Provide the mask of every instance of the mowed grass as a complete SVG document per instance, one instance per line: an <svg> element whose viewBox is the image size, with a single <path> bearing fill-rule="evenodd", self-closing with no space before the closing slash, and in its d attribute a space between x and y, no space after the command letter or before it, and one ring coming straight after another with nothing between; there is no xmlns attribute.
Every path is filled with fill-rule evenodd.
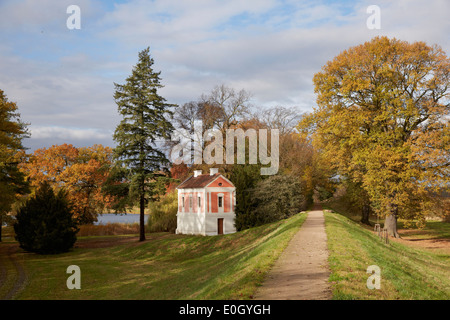
<svg viewBox="0 0 450 320"><path fill-rule="evenodd" d="M399 231L402 237L409 239L425 240L426 239L432 240L433 239L446 240L450 240L450 223L434 220L428 220L425 224L424 228L420 229L415 228L405 229ZM399 229L404 227L404 223L400 220L398 225Z"/></svg>
<svg viewBox="0 0 450 320"><path fill-rule="evenodd" d="M333 294L333 299L383 299L446 300L450 299L450 254L415 248L391 241L388 245L384 244L375 233L363 227L359 224L344 216L336 213L325 212L328 246L330 254L329 261L331 272L330 278ZM367 280L371 274L367 273L367 268L373 264L381 268L381 289L367 289ZM433 230L447 228L444 226L437 226L432 223L429 227Z"/></svg>
<svg viewBox="0 0 450 320"><path fill-rule="evenodd" d="M86 300L121 299L250 299L268 271L293 236L299 229L306 217L306 213L301 213L288 219L227 235L210 237L179 235L166 233L148 234L146 242L130 241L123 244L106 247L89 248L90 241L98 242L121 239L127 240L127 236L79 238L78 247L67 253L58 255L37 255L19 250L14 256L23 263L27 278L25 287L13 298L18 299L82 299ZM69 276L66 272L69 265L78 265L81 270L81 289L68 290L66 283Z"/></svg>

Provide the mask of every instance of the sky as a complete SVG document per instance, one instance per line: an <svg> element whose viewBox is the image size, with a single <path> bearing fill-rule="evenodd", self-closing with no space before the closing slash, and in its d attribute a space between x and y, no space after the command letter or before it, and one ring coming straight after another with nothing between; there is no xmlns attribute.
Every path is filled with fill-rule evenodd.
<svg viewBox="0 0 450 320"><path fill-rule="evenodd" d="M180 105L199 99L202 94L208 94L215 86L223 84L237 90L243 89L252 94L252 104L255 110L281 106L295 109L300 113L311 112L316 102L312 78L330 60L346 49L382 35L412 42L423 41L430 45L437 44L450 56L450 0L372 0L368 1L292 0L124 0L120 1L92 0L0 0L0 89L4 91L9 100L17 103L22 121L29 123L30 137L23 142L31 151L56 144L69 143L77 147L101 144L114 147L113 132L121 120L113 96L115 83L124 84L138 60L138 53L149 46L154 62L154 71L160 71L163 87L159 92L168 102ZM80 29L67 28L73 21L73 11L66 12L70 5L79 6ZM379 7L380 28L372 28L374 11L367 10L372 4Z"/></svg>

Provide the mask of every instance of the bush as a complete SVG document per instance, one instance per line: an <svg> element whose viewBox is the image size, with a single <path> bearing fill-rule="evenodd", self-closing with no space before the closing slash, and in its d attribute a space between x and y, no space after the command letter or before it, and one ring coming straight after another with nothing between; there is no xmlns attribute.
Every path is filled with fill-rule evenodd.
<svg viewBox="0 0 450 320"><path fill-rule="evenodd" d="M251 164L244 165L233 166L231 171L230 178L236 188L236 198L235 215L236 213L235 226L238 231L254 226L254 218L252 214L255 208L254 198L253 193L256 185L263 177L260 172L261 165Z"/></svg>
<svg viewBox="0 0 450 320"><path fill-rule="evenodd" d="M27 201L23 207L19 209L16 217L17 221L14 226L16 235L16 239L24 250L41 254L55 254L69 251L73 246L76 240L76 234L78 230L76 223L72 218L72 213L71 206L67 199L67 193L61 190L56 195L48 183L43 183L39 188L34 196Z"/></svg>
<svg viewBox="0 0 450 320"><path fill-rule="evenodd" d="M148 224L148 232L170 232L174 233L176 229L177 225L177 221L178 201L177 191L172 191L174 192L169 193L162 197L159 201L155 202L151 202L149 207L150 213L147 224Z"/></svg>
<svg viewBox="0 0 450 320"><path fill-rule="evenodd" d="M296 176L284 175L274 175L266 179L259 181L251 192L253 200L254 208L250 213L245 216L239 217L241 224L245 225L245 228L253 227L291 217L293 215L307 209L308 204L301 184Z"/></svg>

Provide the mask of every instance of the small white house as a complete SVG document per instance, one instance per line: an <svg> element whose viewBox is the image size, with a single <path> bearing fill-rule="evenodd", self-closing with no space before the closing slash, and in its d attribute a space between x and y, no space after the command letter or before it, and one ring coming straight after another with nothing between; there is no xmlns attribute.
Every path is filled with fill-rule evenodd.
<svg viewBox="0 0 450 320"><path fill-rule="evenodd" d="M194 171L194 175L185 180L177 187L178 193L177 227L176 234L188 234L211 235L226 234L236 232L235 223L235 187L231 182L218 172L218 168L211 168L209 174L202 174L201 170Z"/></svg>

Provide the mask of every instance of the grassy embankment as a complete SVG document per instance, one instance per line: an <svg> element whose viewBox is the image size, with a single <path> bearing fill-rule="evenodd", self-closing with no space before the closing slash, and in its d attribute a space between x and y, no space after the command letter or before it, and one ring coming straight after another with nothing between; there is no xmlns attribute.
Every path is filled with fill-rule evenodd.
<svg viewBox="0 0 450 320"><path fill-rule="evenodd" d="M13 298L18 299L249 299L263 280L264 276L306 218L306 214L302 213L288 219L233 234L211 237L178 235L166 233L148 234L145 242L130 241L124 244L98 248L90 247L91 244L127 236L103 237L80 237L75 248L70 252L58 255L38 255L24 252L20 249L14 254L16 260L21 262L27 275L24 287ZM68 265L78 265L81 270L81 290L69 290L66 285L66 281L69 276L66 272ZM8 288L4 285L0 290L0 296L4 295ZM11 263L9 277L13 277L14 271ZM7 279L6 284L12 285L14 281Z"/></svg>
<svg viewBox="0 0 450 320"><path fill-rule="evenodd" d="M332 285L333 299L414 299L419 300L450 299L450 256L447 251L423 249L391 240L388 245L384 244L373 231L343 215L326 211L326 229L330 254L329 261L331 272L330 281ZM424 230L418 231L418 237L430 239L445 239L450 237L450 225L443 222L431 221ZM368 289L366 283L370 275L366 271L369 265L378 265L381 270L381 289Z"/></svg>

